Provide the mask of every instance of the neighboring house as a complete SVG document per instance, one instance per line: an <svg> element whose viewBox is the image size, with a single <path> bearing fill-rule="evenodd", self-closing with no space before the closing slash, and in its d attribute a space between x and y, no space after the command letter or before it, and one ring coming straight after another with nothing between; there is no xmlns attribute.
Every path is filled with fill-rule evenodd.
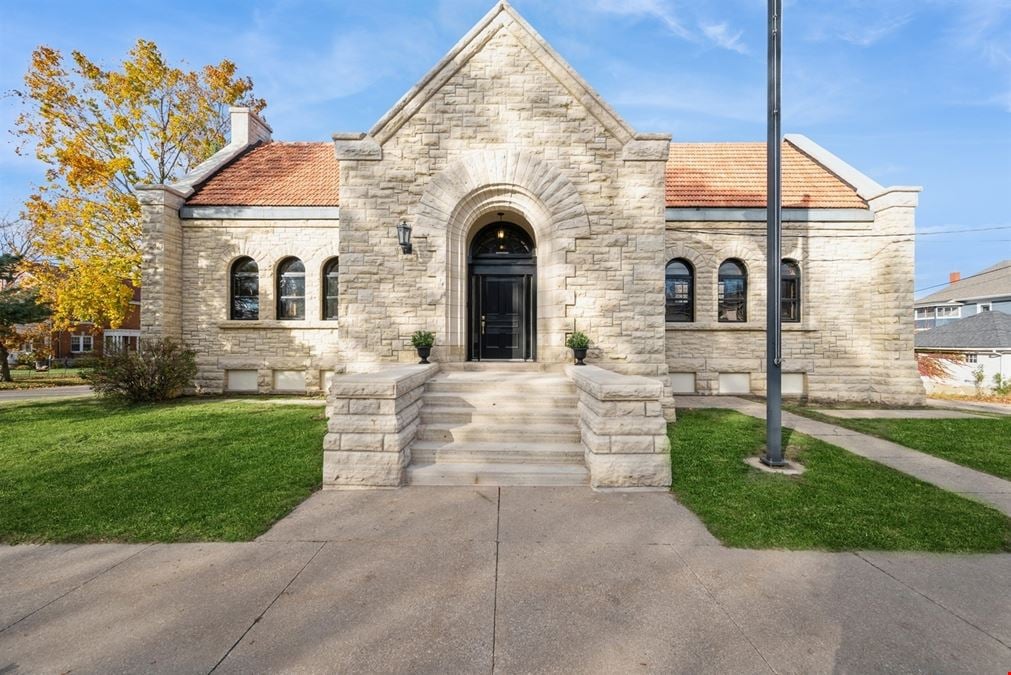
<svg viewBox="0 0 1011 675"><path fill-rule="evenodd" d="M420 329L437 334L433 359L439 363L535 361L549 370L571 360L565 336L580 330L591 338L590 363L625 376L646 376L664 384L664 410L671 411L675 394L760 394L765 391L766 239L765 143L673 143L669 134L642 134L631 127L505 2L501 2L367 133L338 133L331 142L275 142L266 123L246 108L232 108L232 142L176 185L140 187L144 240L142 334L179 340L198 353L198 392L320 390L332 374L417 362L410 335ZM785 392L812 398L914 404L924 397L913 350L913 234L920 187L882 187L805 136L789 135L783 147L784 206L783 291ZM344 452L367 467L380 457ZM328 458L326 482L342 470Z"/></svg>
<svg viewBox="0 0 1011 675"><path fill-rule="evenodd" d="M916 350L919 357L929 356L941 359L946 375L939 378L923 377L928 393L959 393L974 394L977 390L976 372L982 373L980 384L985 392L993 383L995 374L1005 379L1011 378L1011 314L996 311L984 312L918 333L915 338Z"/></svg>
<svg viewBox="0 0 1011 675"><path fill-rule="evenodd" d="M118 328L102 327L89 322L74 323L66 330L52 331L50 346L54 362L71 364L78 359L96 357L120 351L136 351L140 337L141 289L135 287L130 312L122 325Z"/></svg>
<svg viewBox="0 0 1011 675"><path fill-rule="evenodd" d="M978 273L963 279L958 272L950 274L950 283L946 288L922 298L915 303L915 322L917 330L926 330L981 313L991 311L998 311L1011 314L1011 258L998 263Z"/></svg>

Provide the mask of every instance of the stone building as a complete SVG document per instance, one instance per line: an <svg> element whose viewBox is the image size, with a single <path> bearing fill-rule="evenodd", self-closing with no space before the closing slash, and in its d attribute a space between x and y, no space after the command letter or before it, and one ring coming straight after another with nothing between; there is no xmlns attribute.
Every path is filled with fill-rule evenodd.
<svg viewBox="0 0 1011 675"><path fill-rule="evenodd" d="M551 466L544 458L494 447L496 438L516 436L515 419L527 419L519 441L557 446L560 465L573 460L573 445L596 487L659 486L671 481L664 427L678 394L763 393L765 306L765 151L762 143L673 143L667 134L642 134L633 129L505 2L501 2L367 133L339 133L328 143L277 143L266 123L245 109L232 109L232 142L178 185L144 187L144 335L181 339L199 353L198 391L330 391L332 416L327 444L326 484L366 486L462 480L510 480L475 468L490 457L505 467ZM784 148L784 365L786 393L824 399L913 403L923 396L912 351L913 229L919 188L883 188L803 136L788 136ZM572 358L564 340L576 330L591 337L590 369L562 368ZM418 366L410 336L419 329L435 333L434 367ZM514 395L514 417L492 415L480 406L506 402ZM553 475L529 482L572 480L560 470ZM463 465L458 476L444 466ZM410 246L399 238L410 229Z"/></svg>

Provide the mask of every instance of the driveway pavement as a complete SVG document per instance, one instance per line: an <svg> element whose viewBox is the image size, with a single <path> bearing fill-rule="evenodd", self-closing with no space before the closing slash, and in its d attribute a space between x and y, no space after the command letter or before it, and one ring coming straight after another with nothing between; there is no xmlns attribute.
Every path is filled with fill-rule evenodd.
<svg viewBox="0 0 1011 675"><path fill-rule="evenodd" d="M584 488L408 488L397 491L327 492L315 495L256 542L237 544L30 546L0 548L0 672L422 672L442 673L519 672L1007 672L1011 659L1011 556L744 551L722 548L692 514L665 493L598 494Z"/></svg>

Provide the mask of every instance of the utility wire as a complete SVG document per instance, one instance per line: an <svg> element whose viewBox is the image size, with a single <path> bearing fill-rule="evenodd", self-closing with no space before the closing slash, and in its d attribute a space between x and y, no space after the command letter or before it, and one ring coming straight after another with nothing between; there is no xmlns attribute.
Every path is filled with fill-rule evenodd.
<svg viewBox="0 0 1011 675"><path fill-rule="evenodd" d="M958 282L964 281L975 278L998 272L1004 271L1008 268L1007 267L1000 267L988 270L975 274L960 278ZM924 291L951 285L952 282L947 282L933 285L915 290L914 293L918 293Z"/></svg>

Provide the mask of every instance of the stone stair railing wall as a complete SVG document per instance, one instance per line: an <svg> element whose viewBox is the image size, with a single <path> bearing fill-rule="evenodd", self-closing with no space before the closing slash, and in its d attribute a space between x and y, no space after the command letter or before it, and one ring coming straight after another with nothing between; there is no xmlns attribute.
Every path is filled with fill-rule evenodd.
<svg viewBox="0 0 1011 675"><path fill-rule="evenodd" d="M670 446L663 404L665 386L660 382L646 377L623 375L595 366L567 366L566 371L578 390L579 425L592 487L599 489L614 488L669 488L671 484Z"/></svg>
<svg viewBox="0 0 1011 675"><path fill-rule="evenodd" d="M411 463L411 446L416 437L425 383L439 371L439 365L434 364L402 366L366 373L334 377L328 397L328 432L324 441L323 489L358 488L385 488L398 487L404 484L406 467Z"/></svg>

